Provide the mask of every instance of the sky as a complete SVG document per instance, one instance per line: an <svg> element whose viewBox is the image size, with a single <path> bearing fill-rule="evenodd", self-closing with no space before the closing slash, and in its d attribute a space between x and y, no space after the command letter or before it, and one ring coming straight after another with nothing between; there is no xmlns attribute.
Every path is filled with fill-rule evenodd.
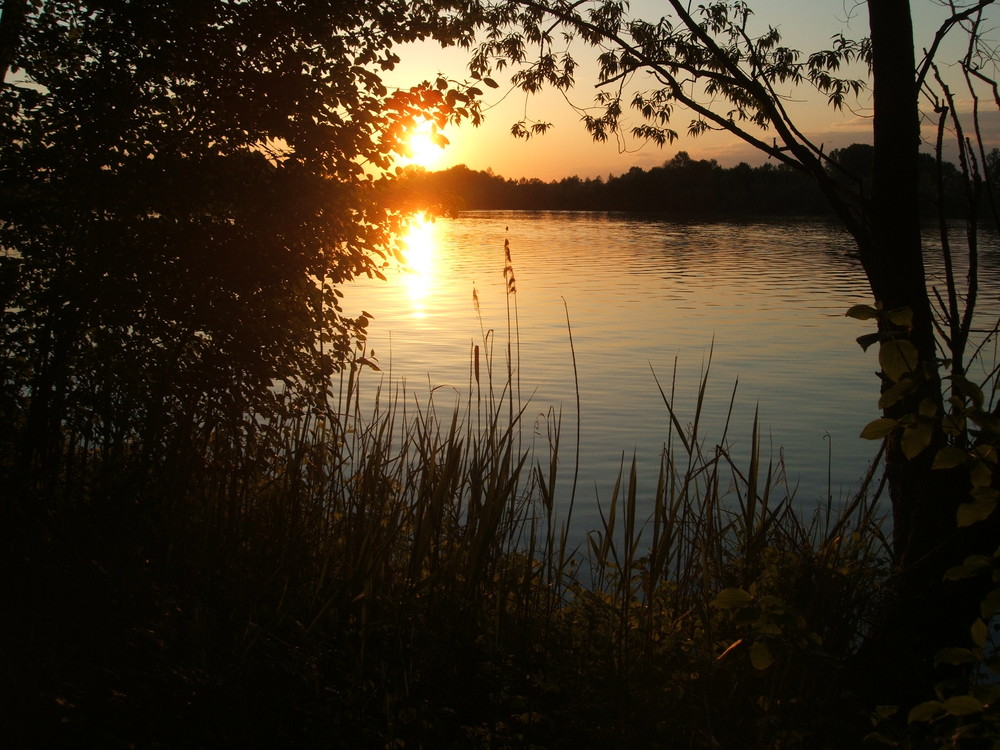
<svg viewBox="0 0 1000 750"><path fill-rule="evenodd" d="M510 178L536 178L548 181L571 176L590 178L621 174L636 166L647 169L671 159L679 151L686 151L695 159L714 159L727 168L743 161L757 166L767 158L729 133L711 133L690 139L685 132L692 117L685 111L677 111L671 125L682 137L661 148L652 144L607 142L594 144L573 106L582 107L592 105L597 75L592 52L580 41L571 47L578 62L589 61L577 71L575 88L566 96L553 90L529 96L509 86L510 70L493 76L501 87L486 91L484 105L485 121L478 129L468 124L444 131L451 144L421 165L431 169L445 169L458 164ZM867 11L860 0L749 0L754 28L762 33L769 25L778 27L784 45L806 52L829 48L831 37L838 32L855 39L867 36ZM789 93L787 103L801 132L828 151L858 142L870 142L870 97L865 92L850 110L836 111L820 95L804 87ZM385 78L387 85L407 87L442 74L449 79L466 79L467 51L426 42L396 49L403 62ZM937 0L912 0L917 54L928 47L947 12ZM524 141L509 134L512 123L525 118L553 123L549 133ZM631 15L653 21L663 15L666 3L661 0L632 0ZM1000 145L1000 115L987 139L993 145ZM939 54L938 60L954 59L955 45L949 54ZM628 126L641 123L634 115ZM962 32L954 31L956 45ZM993 14L1000 23L1000 11Z"/></svg>

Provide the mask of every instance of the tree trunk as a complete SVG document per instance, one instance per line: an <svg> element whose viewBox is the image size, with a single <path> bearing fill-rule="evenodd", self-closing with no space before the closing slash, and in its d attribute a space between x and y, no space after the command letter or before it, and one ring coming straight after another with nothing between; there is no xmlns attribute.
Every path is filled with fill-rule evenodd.
<svg viewBox="0 0 1000 750"><path fill-rule="evenodd" d="M869 227L871 243L861 249L861 257L876 301L887 311L908 307L912 312L912 324L906 328L882 319L880 332L898 341L905 339L914 345L919 359L913 373L915 391L885 410L885 417L913 419L929 401L941 410L942 395L931 307L921 248L921 220L918 197L919 115L912 27L908 0L868 0L873 59L874 113L874 158ZM898 428L889 439L886 468L892 506L894 572L890 603L883 631L875 635L871 649L885 691L877 699L906 706L933 697L933 653L944 646L965 646L977 601L958 585L941 580L945 569L960 562L965 539L957 534L956 510L967 490L967 477L961 470L943 471L932 469L933 459L944 438L937 420L930 445L914 457L906 458L902 443L903 429ZM883 373L883 393L893 383Z"/></svg>

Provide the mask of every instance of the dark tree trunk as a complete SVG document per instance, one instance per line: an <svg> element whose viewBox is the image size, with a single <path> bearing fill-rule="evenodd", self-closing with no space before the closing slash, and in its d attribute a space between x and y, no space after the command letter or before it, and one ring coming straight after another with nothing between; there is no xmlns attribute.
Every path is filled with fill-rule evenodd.
<svg viewBox="0 0 1000 750"><path fill-rule="evenodd" d="M914 392L886 409L885 416L897 419L919 414L921 402L942 406L941 379L939 375L932 314L921 249L921 220L918 197L919 115L912 28L908 0L868 0L873 57L874 112L874 158L869 229L871 242L861 248L862 260L876 300L887 311L908 307L912 312L912 325L904 327L882 320L882 334L913 343L919 359L913 374ZM944 437L937 423L930 445L913 458L904 456L900 428L889 438L886 469L892 505L894 571L892 596L883 631L874 637L871 650L883 689L878 700L906 705L933 698L933 655L940 647L965 645L977 602L970 592L942 579L945 569L959 562L967 539L957 533L956 510L968 491L967 477L961 470L943 471L932 469L933 459ZM893 384L883 375L883 391Z"/></svg>
<svg viewBox="0 0 1000 750"><path fill-rule="evenodd" d="M935 362L936 352L931 308L927 291L921 247L918 189L919 119L912 30L908 0L869 0L869 10L873 53L874 115L874 155L870 228L872 246L862 250L862 258L876 300L887 310L910 308L914 316L910 331L897 331L896 336L906 336L919 353L918 391L895 405L887 416L898 417L914 412L925 397L940 404L940 382ZM896 560L904 570L928 555L940 533L940 525L928 525L928 505L941 505L927 499L932 447L910 461L902 453L898 431L892 441L888 467L893 509Z"/></svg>

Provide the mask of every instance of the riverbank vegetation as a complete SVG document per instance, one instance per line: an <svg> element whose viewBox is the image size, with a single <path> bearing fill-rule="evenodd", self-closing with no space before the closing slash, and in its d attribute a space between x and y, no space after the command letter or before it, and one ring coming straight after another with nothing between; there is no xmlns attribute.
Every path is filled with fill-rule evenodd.
<svg viewBox="0 0 1000 750"><path fill-rule="evenodd" d="M571 429L554 410L534 438L509 381L496 388L485 376L507 368L483 353L477 379L471 366L469 392L457 408L403 391L378 392L378 376L355 359L327 407L224 425L170 426L153 469L140 452L108 451L68 432L60 443L59 473L39 479L5 462L5 484L22 502L6 505L7 561L3 590L16 615L4 625L13 648L3 657L9 685L7 738L17 746L254 747L647 747L737 745L785 747L849 746L871 731L874 710L857 675L858 646L877 618L889 558L873 487L864 487L848 508L823 508L803 516L781 481L781 469L754 450L749 464L737 465L726 451L727 435L701 436L698 411L708 394L707 377L696 405L673 404L665 395L664 412L673 415L659 487L651 498L637 493L633 468L625 467L611 496L599 499L604 524L582 541L567 538L568 507L552 501L572 480L572 463L565 455ZM756 424L730 427L755 434Z"/></svg>
<svg viewBox="0 0 1000 750"><path fill-rule="evenodd" d="M488 171L476 171L462 165L435 172L409 166L391 188L392 202L416 210L439 207L445 210L555 210L647 212L680 219L773 216L837 216L829 201L812 177L781 163L767 162L757 167L744 163L727 169L713 160L694 159L682 150L659 166L648 169L634 167L624 174L593 178L570 177L547 182L536 179L510 179ZM957 166L944 161L939 179L937 160L930 154L920 155L919 197L924 216L935 216L940 208L947 217L962 218L968 206L964 180ZM863 143L830 151L830 176L846 183L858 175L866 182L864 189L869 190L874 148ZM1000 150L989 154L991 174L1000 162ZM985 195L980 198L982 214L989 214Z"/></svg>

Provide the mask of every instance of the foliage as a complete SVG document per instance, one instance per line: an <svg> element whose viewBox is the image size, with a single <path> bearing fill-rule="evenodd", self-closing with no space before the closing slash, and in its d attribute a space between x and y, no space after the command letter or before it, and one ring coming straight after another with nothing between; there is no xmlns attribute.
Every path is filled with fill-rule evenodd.
<svg viewBox="0 0 1000 750"><path fill-rule="evenodd" d="M564 426L556 409L522 448L524 404L516 397L516 360L509 370L494 362L494 332L489 330L474 353L466 399L453 409L434 391L426 398L373 383L357 349L328 408L268 420L249 433L197 425L191 440L163 457L164 470L136 496L106 476L136 468L99 449L86 453L65 441L66 452L79 456L62 492L64 511L43 522L22 523L2 578L16 616L3 624L5 638L28 645L7 659L19 689L6 702L17 719L7 726L8 738L50 744L266 745L355 747L665 747L682 740L688 746L817 747L859 737L865 727L847 719L855 704L845 669L870 623L887 564L874 497L864 488L842 514L822 512L808 523L783 483L781 467L763 465L756 453L741 467L728 456L726 434L708 439L699 425L709 373L687 429L680 408L665 390L669 425L659 487L649 499L640 496L632 466L601 505L604 523L578 551L565 532L572 509L553 501L566 479L558 451Z"/></svg>
<svg viewBox="0 0 1000 750"><path fill-rule="evenodd" d="M655 21L629 17L627 4L610 0L567 3L544 0L501 0L488 4L489 32L472 60L472 70L481 75L513 65L512 84L531 94L546 85L564 91L573 86L577 62L571 42L578 39L594 51L599 67L595 110L582 112L585 125L596 140L622 136L628 110L641 121L631 134L662 145L676 139L674 123L680 110L690 113L689 135L713 130L727 131L779 162L812 177L855 242L875 300L848 313L878 323L878 331L859 338L863 348L878 343L881 417L863 429L863 437L885 440L886 474L893 514L894 592L869 647L880 654L868 667L890 701L913 708L934 682L931 655L952 643L969 627L966 618L984 592L941 584L945 571L970 554L991 554L997 534L995 460L996 409L981 394L995 383L995 363L985 362L979 383L967 377L971 366L997 334L995 326L975 327L978 286L978 238L984 202L996 224L995 155L988 154L981 101L997 102L997 58L989 34L990 0L942 3L942 23L917 62L909 2L867 2L870 37L855 42L836 34L829 49L806 55L783 44L778 27L757 24L747 3L719 1L696 6L677 0L666 2L667 15ZM965 198L965 280L957 276L953 229L942 210L936 213L946 278L941 290L930 290L924 269L921 230L920 176L920 117L937 124L934 188L943 207L947 183L961 185ZM812 88L838 109L870 87L872 99L871 171L859 150L829 156L800 130L786 102L789 95ZM958 57L947 71L942 61L945 38L962 36ZM958 171L944 168L945 143L958 154ZM758 638L755 652L762 663L765 645ZM972 106L957 106L956 89Z"/></svg>
<svg viewBox="0 0 1000 750"><path fill-rule="evenodd" d="M352 320L341 313L339 284L357 274L378 274L381 261L393 252L392 231L402 219L381 203L373 181L385 175L416 119L451 120L479 117L473 89L443 80L389 92L380 76L399 62L394 45L431 36L451 44L467 38L445 3L345 2L323 8L300 3L206 1L164 3L63 1L30 4L0 96L1 185L0 242L3 246L2 401L6 416L26 420L22 453L29 464L53 452L63 430L105 450L143 450L152 457L166 439L184 440L193 425L238 424L248 410L267 416L290 406L338 370L354 339L364 336L367 314Z"/></svg>
<svg viewBox="0 0 1000 750"><path fill-rule="evenodd" d="M393 203L403 207L423 210L443 205L449 210L568 210L648 212L684 219L699 217L731 218L770 215L790 216L835 215L815 182L808 176L785 165L777 166L769 162L753 167L745 162L726 169L713 160L695 159L682 150L659 166L644 170L635 166L623 174L592 178L569 177L547 183L537 179L510 179L491 172L474 171L463 165L436 172L407 167L389 190ZM942 195L937 186L937 163L929 154L922 154L920 204L930 210L941 205L949 217L960 220L967 211L964 182L955 164L945 163L945 189ZM871 173L871 146L855 145L831 152L829 171L837 181L849 181L841 167L853 175L865 176ZM984 195L980 209L989 209ZM870 177L862 178L870 187Z"/></svg>

